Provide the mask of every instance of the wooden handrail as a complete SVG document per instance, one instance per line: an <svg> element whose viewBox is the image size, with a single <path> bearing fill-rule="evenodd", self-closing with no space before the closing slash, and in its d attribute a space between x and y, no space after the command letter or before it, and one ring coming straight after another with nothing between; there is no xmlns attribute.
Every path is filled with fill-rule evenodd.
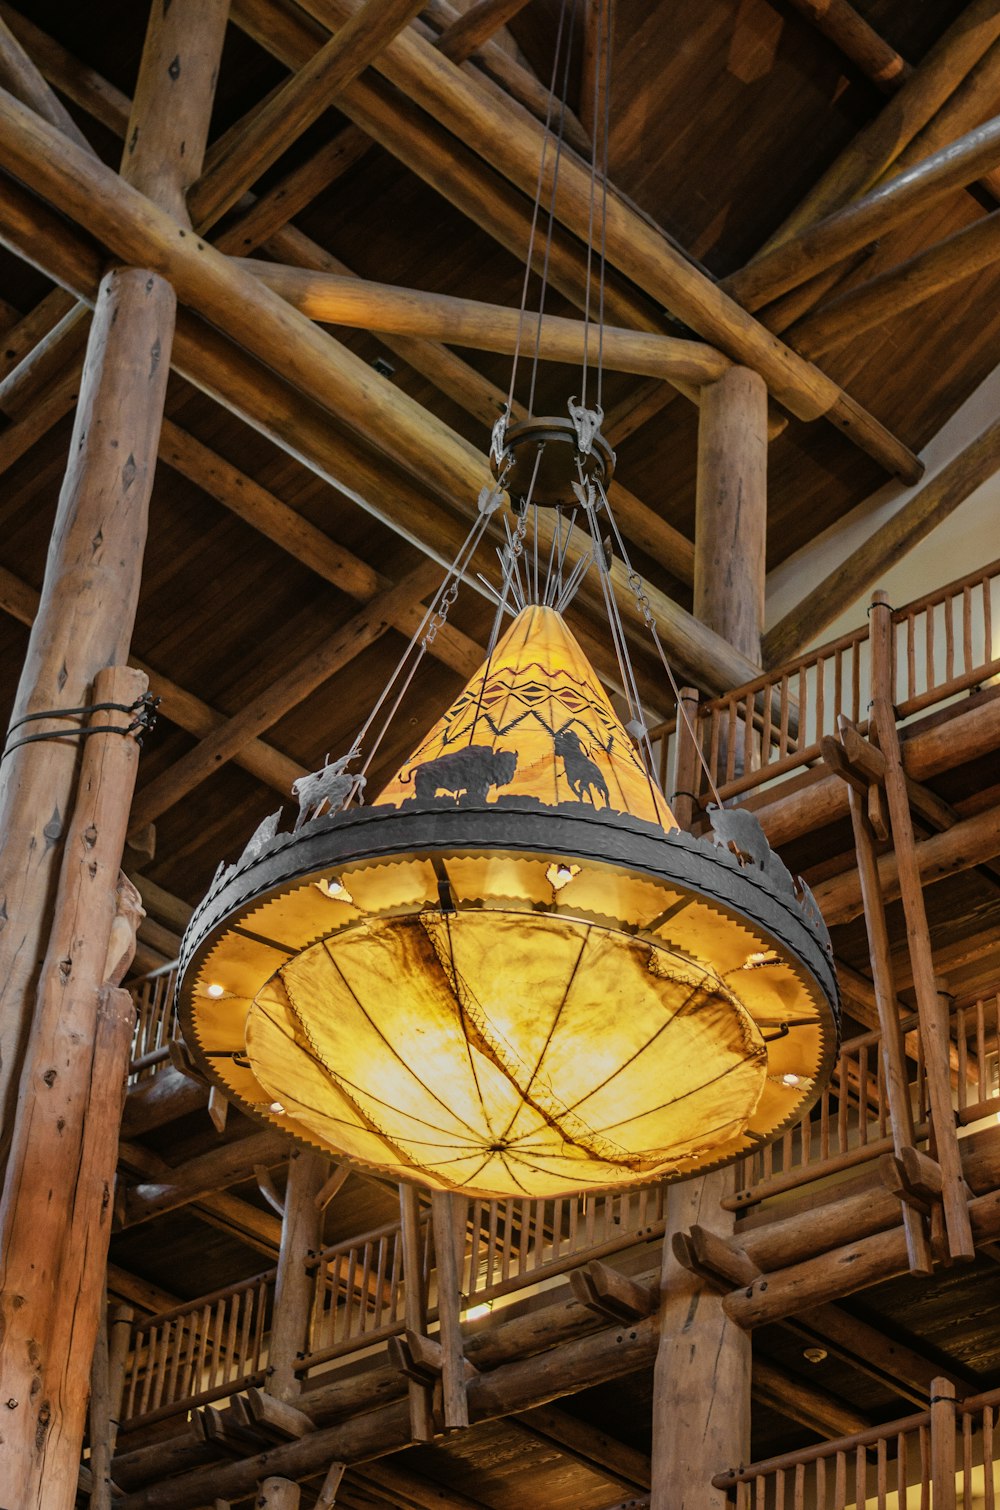
<svg viewBox="0 0 1000 1510"><path fill-rule="evenodd" d="M273 1282L276 1275L276 1268L272 1268L249 1278L221 1288L154 1316L143 1317L133 1325L133 1336L191 1314L219 1301L238 1295L269 1281Z"/></svg>

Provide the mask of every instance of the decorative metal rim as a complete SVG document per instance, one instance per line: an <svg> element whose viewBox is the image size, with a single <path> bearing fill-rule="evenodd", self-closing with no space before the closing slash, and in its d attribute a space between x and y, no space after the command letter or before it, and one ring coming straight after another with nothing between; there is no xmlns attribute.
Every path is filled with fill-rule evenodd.
<svg viewBox="0 0 1000 1510"><path fill-rule="evenodd" d="M297 833L278 834L245 866L222 873L194 914L182 942L177 985L178 1007L194 1058L213 1080L221 1071L201 1045L191 989L203 961L220 940L256 904L317 873L368 863L377 865L408 857L512 851L618 866L688 892L720 912L732 914L776 941L813 980L828 1009L819 1015L820 1044L812 1088L760 1142L771 1142L809 1113L832 1069L840 1043L840 999L828 936L821 919L811 917L801 904L754 865L743 865L728 851L678 830L665 832L656 825L610 810L584 810L579 803L550 808L529 798L508 797L485 805L360 807L313 821ZM684 1179L733 1162L732 1153L668 1178ZM224 1082L227 1094L253 1116L260 1112ZM304 1130L288 1130L305 1146L323 1147ZM393 1178L408 1178L404 1170L392 1169Z"/></svg>

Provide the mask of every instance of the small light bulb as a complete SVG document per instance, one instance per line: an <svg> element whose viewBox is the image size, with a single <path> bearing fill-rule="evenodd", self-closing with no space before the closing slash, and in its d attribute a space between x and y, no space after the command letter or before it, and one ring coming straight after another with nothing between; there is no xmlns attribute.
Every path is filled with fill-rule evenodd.
<svg viewBox="0 0 1000 1510"><path fill-rule="evenodd" d="M547 868L545 873L548 881L555 891L559 891L571 881L580 873L580 867L566 862L554 863Z"/></svg>
<svg viewBox="0 0 1000 1510"><path fill-rule="evenodd" d="M269 1109L270 1112L275 1115L285 1115L285 1108L280 1101L275 1101L270 1104Z"/></svg>
<svg viewBox="0 0 1000 1510"><path fill-rule="evenodd" d="M212 998L221 998L225 993L225 988L220 983L210 983L206 989L206 994Z"/></svg>
<svg viewBox="0 0 1000 1510"><path fill-rule="evenodd" d="M827 1350L818 1346L811 1346L803 1349L803 1355L806 1360L814 1364L818 1364L826 1360L828 1356Z"/></svg>
<svg viewBox="0 0 1000 1510"><path fill-rule="evenodd" d="M334 876L329 878L323 878L316 882L317 889L328 899L349 903L353 902L353 896L340 878Z"/></svg>
<svg viewBox="0 0 1000 1510"><path fill-rule="evenodd" d="M796 1072L787 1072L782 1075L781 1080L782 1084L791 1088L799 1085L801 1077Z"/></svg>

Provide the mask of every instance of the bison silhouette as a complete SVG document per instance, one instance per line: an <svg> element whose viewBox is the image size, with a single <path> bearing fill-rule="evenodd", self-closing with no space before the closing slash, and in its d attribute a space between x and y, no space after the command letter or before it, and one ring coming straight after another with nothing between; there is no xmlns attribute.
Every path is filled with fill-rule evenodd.
<svg viewBox="0 0 1000 1510"><path fill-rule="evenodd" d="M469 803L485 802L489 788L507 785L513 778L517 764L517 752L513 750L496 750L486 745L470 745L414 767L409 774L399 777L403 784L413 780L415 799L434 800L441 794L454 797L457 805L465 798Z"/></svg>
<svg viewBox="0 0 1000 1510"><path fill-rule="evenodd" d="M554 735L554 753L562 758L568 783L578 799L582 801L589 796L592 805L596 807L596 798L599 794L603 799L605 806L609 806L609 792L604 776L598 767L585 753L578 735L572 729L563 729Z"/></svg>

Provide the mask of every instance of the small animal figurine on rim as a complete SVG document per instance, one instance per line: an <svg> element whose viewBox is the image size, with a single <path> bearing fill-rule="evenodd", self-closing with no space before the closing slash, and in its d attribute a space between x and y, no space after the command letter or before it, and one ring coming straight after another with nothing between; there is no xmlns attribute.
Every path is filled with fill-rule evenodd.
<svg viewBox="0 0 1000 1510"><path fill-rule="evenodd" d="M328 758L326 764L318 771L299 778L292 785L292 793L299 801L299 811L294 828L295 833L307 822L319 816L324 809L331 813L341 810L355 791L360 795L366 783L364 777L350 773L345 769L360 753L357 746L331 763Z"/></svg>

